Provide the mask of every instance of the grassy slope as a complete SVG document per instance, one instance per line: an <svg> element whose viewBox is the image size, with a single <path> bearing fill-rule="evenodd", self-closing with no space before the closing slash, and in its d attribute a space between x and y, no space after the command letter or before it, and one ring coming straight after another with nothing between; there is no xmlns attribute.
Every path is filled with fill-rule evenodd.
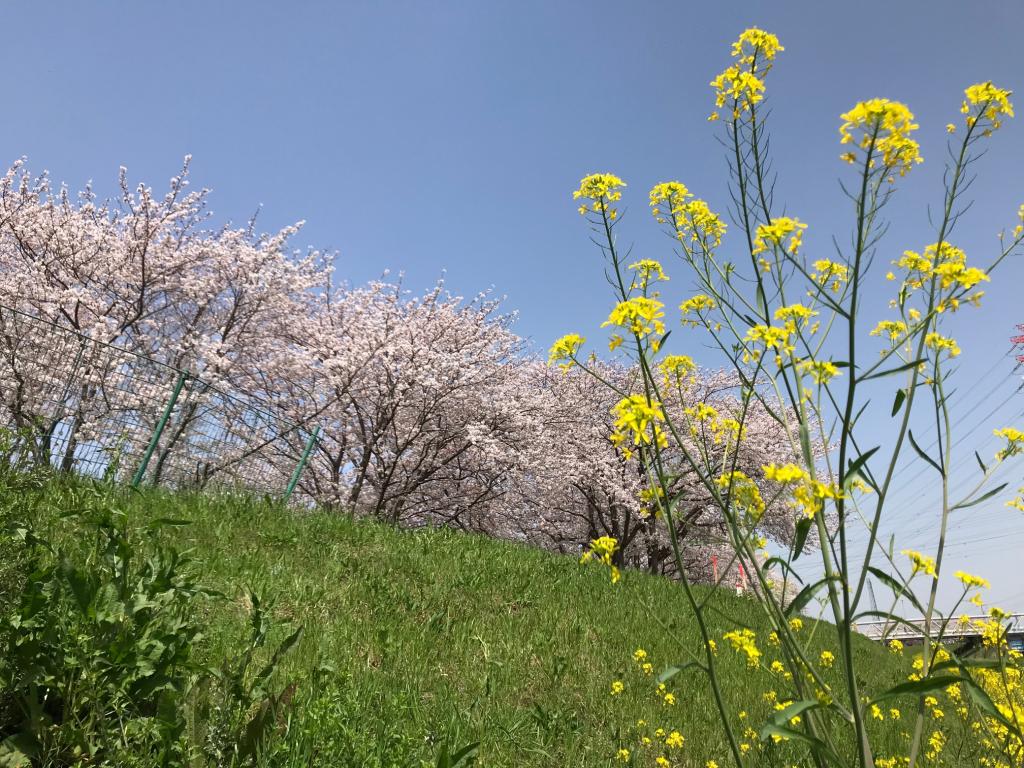
<svg viewBox="0 0 1024 768"><path fill-rule="evenodd" d="M191 525L162 529L161 536L192 554L207 584L230 597L201 605L205 629L203 652L211 662L229 654L245 633L244 589L250 586L272 605L278 637L300 622L307 631L285 666L283 677L299 680L305 704L291 734L319 764L334 766L414 766L434 757L443 738L457 745L480 740L480 764L490 766L609 766L619 745L637 749L636 719L682 732L688 742L676 755L675 765L700 766L713 757L725 765L725 748L704 683L694 674L682 674L671 683L680 704L669 708L653 693L654 682L640 675L630 657L637 646L647 649L657 669L686 660L700 645L680 588L665 580L627 572L619 586L611 586L606 570L540 551L447 531L400 532L372 523L319 514L298 517L272 505L241 499L117 493L108 500L139 524L159 518L187 518ZM749 710L755 727L769 708L759 696L776 685L767 672L750 669L720 641L726 694L732 711ZM75 523L55 519L51 510L68 507L67 489L51 486L29 499L38 519L47 519L55 537L73 540ZM755 603L723 592L712 597L723 617L714 630L717 635L739 622L764 633ZM859 651L877 658L870 665L875 690L898 677L897 663L867 641ZM612 679L624 680L626 692L614 698L608 693ZM334 671L311 681L317 665L329 665ZM822 647L830 644L830 626L821 625ZM652 764L654 751L635 764Z"/></svg>

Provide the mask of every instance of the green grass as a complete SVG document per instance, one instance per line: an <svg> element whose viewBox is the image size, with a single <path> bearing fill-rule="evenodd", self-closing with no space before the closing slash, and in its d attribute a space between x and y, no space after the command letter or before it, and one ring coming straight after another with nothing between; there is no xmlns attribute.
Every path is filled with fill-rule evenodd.
<svg viewBox="0 0 1024 768"><path fill-rule="evenodd" d="M270 647L301 623L305 634L279 670L280 681L298 681L298 703L288 732L274 748L273 764L341 766L432 766L443 741L455 748L479 740L479 766L610 766L620 745L633 749L636 765L651 764L656 753L637 749L636 720L682 732L687 744L675 753L674 765L703 767L708 758L728 764L726 748L706 685L696 672L683 672L669 683L680 703L666 708L654 693L655 681L640 674L630 656L637 647L645 647L657 669L687 661L701 646L680 587L664 579L629 572L613 587L606 570L538 550L449 531L400 531L369 522L320 513L296 514L270 503L241 498L106 491L97 498L68 483L48 483L37 489L2 495L3 506L30 517L56 540L72 546L82 537L80 523L57 514L99 504L112 505L140 527L164 517L188 521L188 525L163 526L156 535L191 555L202 583L226 595L201 601L202 660L213 665L235 652L247 634L246 588L252 588L268 604L276 626ZM760 696L779 682L764 670L752 670L720 640L724 692L732 712L748 711L751 724L758 728L770 706ZM764 623L754 602L722 591L710 596L718 617L716 636L738 624L752 627L762 639ZM858 645L870 688L878 691L900 680L900 662L866 640ZM831 626L809 624L804 632L819 632L812 646L831 647ZM617 678L625 682L626 692L612 698L609 685Z"/></svg>

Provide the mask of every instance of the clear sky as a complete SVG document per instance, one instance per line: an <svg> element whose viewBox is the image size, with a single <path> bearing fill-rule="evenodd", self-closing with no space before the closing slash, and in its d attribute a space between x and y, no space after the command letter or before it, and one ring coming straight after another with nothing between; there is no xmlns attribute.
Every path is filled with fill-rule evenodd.
<svg viewBox="0 0 1024 768"><path fill-rule="evenodd" d="M92 179L101 194L112 192L119 165L160 191L187 153L194 155L193 185L211 187L216 220L242 223L259 207L264 230L306 220L296 244L338 251L337 274L357 284L390 269L418 291L445 272L450 289L466 296L491 287L519 312L518 330L542 348L568 330L595 337L609 302L598 259L569 194L582 175L612 170L629 182L622 234L639 256L662 258L674 276L668 305L689 286L646 211L646 191L657 181L679 179L721 211L727 206L725 163L718 126L705 122L713 101L708 81L727 64L729 43L748 25L774 31L786 48L769 80L774 157L786 211L809 223L807 248L829 253L832 235L845 242L851 227L850 206L838 189L838 115L858 100L881 95L907 102L918 118L925 164L911 173L888 212L893 226L879 253L882 261L931 241L926 204L939 205L947 122L956 121L963 87L987 78L1019 92L1024 113L1024 4L1017 2L716 2L712 3L519 0L507 2L249 2L12 3L5 6L5 42L1 49L7 107L0 128L4 163L26 155L33 170L46 169L75 189ZM998 274L983 309L961 312L955 330L964 350L956 413L965 463L974 447L992 455L991 428L1024 421L1007 338L1024 318L1024 261L1018 259ZM990 258L1024 196L1024 126L1011 121L993 140L972 190L976 204L952 238L979 264ZM1024 517L991 503L956 518L956 565L993 578L994 596L1024 611L1024 586L1017 554L1024 551ZM926 502L933 483L913 466L899 499L898 544L934 548ZM708 363L715 362L680 328L672 342ZM880 313L888 296L882 281L874 298ZM1019 467L1005 480L1024 484Z"/></svg>

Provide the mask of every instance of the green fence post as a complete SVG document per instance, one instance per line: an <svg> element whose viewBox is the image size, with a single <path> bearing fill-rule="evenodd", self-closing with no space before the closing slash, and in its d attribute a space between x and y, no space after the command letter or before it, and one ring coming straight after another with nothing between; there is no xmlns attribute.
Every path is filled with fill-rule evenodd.
<svg viewBox="0 0 1024 768"><path fill-rule="evenodd" d="M289 481L284 497L285 503L289 500L296 486L314 445L320 431L320 426L316 426L306 443L304 450L298 463Z"/></svg>
<svg viewBox="0 0 1024 768"><path fill-rule="evenodd" d="M141 463L134 476L132 482L132 487L138 487L144 477L148 464L171 414L185 382L190 375L186 372L180 372L175 387L160 419L154 430L150 441L142 459Z"/></svg>

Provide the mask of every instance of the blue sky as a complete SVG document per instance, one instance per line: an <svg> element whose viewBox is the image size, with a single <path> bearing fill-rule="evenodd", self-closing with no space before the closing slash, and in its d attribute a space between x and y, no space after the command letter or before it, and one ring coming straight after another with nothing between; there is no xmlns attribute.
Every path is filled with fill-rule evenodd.
<svg viewBox="0 0 1024 768"><path fill-rule="evenodd" d="M518 330L542 348L567 330L595 337L609 302L598 259L569 194L582 175L613 170L629 182L621 235L639 256L662 258L674 276L668 302L687 292L687 280L646 211L646 192L654 182L677 178L720 210L728 202L719 127L705 122L713 101L708 81L727 64L729 44L744 27L757 25L777 33L786 47L769 82L774 157L786 211L809 223L806 248L829 253L832 235L845 243L852 217L836 181L848 169L838 161L838 115L861 99L880 95L904 101L916 112L925 162L908 177L887 213L893 226L878 255L881 261L931 241L926 204L939 205L947 122L956 121L963 87L986 78L1024 93L1024 63L1019 46L1024 4L1007 2L834 3L536 2L399 2L11 4L5 8L8 34L1 52L8 105L0 130L4 162L28 155L29 165L77 188L92 179L101 194L112 191L120 164L159 191L191 152L194 185L211 187L216 220L242 222L260 205L262 229L306 220L296 245L338 250L337 274L357 284L390 269L414 289L425 288L444 272L451 290L466 296L491 287L519 312ZM967 446L992 454L991 427L1022 422L1024 395L1016 395L1007 338L1023 317L1024 262L1017 258L993 281L984 310L960 313L955 329L964 349L959 407ZM951 238L980 263L989 259L1024 195L1024 126L1010 122L993 140L972 190L975 206ZM956 557L998 582L994 595L1024 610L1024 585L1013 556L1024 544L1024 518L989 504L956 521L965 544ZM921 504L932 485L926 475L907 483L896 532L929 550ZM672 342L710 363L695 336L678 331ZM888 296L883 280L872 299L879 314ZM1006 480L1022 483L1019 468Z"/></svg>

